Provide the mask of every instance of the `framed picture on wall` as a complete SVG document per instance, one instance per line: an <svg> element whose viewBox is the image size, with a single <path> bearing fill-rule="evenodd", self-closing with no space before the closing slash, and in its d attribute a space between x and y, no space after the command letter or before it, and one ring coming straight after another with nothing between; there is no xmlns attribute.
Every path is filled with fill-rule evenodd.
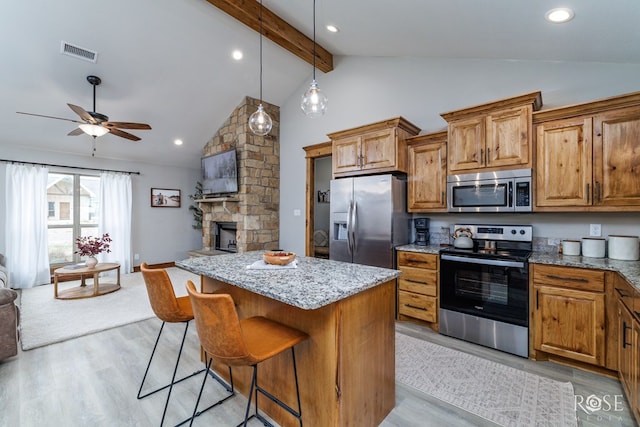
<svg viewBox="0 0 640 427"><path fill-rule="evenodd" d="M177 189L151 188L151 207L168 207L179 208L181 205L181 191Z"/></svg>

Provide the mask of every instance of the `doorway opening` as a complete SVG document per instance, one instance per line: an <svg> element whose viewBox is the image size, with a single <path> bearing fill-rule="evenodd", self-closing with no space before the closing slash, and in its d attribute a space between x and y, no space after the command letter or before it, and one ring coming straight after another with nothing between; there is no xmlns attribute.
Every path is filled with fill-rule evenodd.
<svg viewBox="0 0 640 427"><path fill-rule="evenodd" d="M329 258L328 248L329 209L330 203L329 183L332 177L332 164L331 160L332 148L332 143L330 141L310 146L304 147L306 154L306 203L305 256ZM323 240L323 229L327 233L326 244Z"/></svg>

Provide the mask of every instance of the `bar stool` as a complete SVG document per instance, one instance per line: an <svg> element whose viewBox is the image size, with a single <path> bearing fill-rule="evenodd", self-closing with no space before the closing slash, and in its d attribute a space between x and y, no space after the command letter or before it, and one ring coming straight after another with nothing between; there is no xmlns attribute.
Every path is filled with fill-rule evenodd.
<svg viewBox="0 0 640 427"><path fill-rule="evenodd" d="M151 306L155 314L162 322L161 326L145 371L138 393L137 398L141 399L165 389L169 387L160 425L162 425L164 421L173 386L178 383L205 371L204 368L180 379L176 380L176 376L190 321L194 318L190 300L188 296L176 297L170 277L165 269L152 269L144 262L140 266L145 283ZM166 322L171 323L184 323L185 327L171 381L170 383L142 395L142 390L164 327ZM231 391L220 379L216 378L227 390ZM211 405L207 410L216 405Z"/></svg>
<svg viewBox="0 0 640 427"><path fill-rule="evenodd" d="M239 320L232 297L227 294L205 294L197 292L192 281L188 281L186 286L192 304L198 336L208 358L207 369L210 368L213 358L229 366L251 366L253 370L250 390L247 396L248 400L243 425L246 426L249 419L256 417L266 425L271 425L258 411L258 392L269 398L299 420L302 427L300 397L294 348L295 345L307 339L308 335L301 331L260 316ZM297 411L258 385L258 364L279 354L288 349L291 349L298 407ZM206 380L205 375L194 410L195 415ZM254 389L255 391L255 413L249 416ZM232 388L234 380L230 377Z"/></svg>

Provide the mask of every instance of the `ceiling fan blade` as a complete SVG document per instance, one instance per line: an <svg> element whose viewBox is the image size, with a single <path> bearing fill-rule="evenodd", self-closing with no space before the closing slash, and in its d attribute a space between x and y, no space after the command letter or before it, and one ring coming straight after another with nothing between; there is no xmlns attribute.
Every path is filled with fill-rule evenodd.
<svg viewBox="0 0 640 427"><path fill-rule="evenodd" d="M109 128L110 133L114 134L114 135L134 141L138 141L141 139L140 138L134 135L120 130L116 128Z"/></svg>
<svg viewBox="0 0 640 427"><path fill-rule="evenodd" d="M97 120L94 118L87 112L82 108L78 106L71 104L66 104L77 114L86 122L94 124L97 124Z"/></svg>
<svg viewBox="0 0 640 427"><path fill-rule="evenodd" d="M122 122L115 122L111 121L109 122L103 122L101 126L107 127L110 129L114 128L127 129L150 130L151 126L147 124L142 123Z"/></svg>
<svg viewBox="0 0 640 427"><path fill-rule="evenodd" d="M52 119L63 120L72 122L77 123L84 123L79 121L71 119L57 117L44 115L36 114L32 113L20 112L16 112L19 114L28 115L32 116L48 118Z"/></svg>
<svg viewBox="0 0 640 427"><path fill-rule="evenodd" d="M69 136L76 136L85 134L85 133L82 129L78 128L77 128L66 134Z"/></svg>

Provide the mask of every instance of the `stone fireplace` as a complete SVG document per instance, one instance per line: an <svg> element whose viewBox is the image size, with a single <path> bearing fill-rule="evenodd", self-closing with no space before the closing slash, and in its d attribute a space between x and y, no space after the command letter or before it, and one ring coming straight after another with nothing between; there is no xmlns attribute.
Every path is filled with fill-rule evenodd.
<svg viewBox="0 0 640 427"><path fill-rule="evenodd" d="M269 135L263 137L252 134L248 126L248 118L257 108L259 101L247 96L235 109L230 116L203 149L203 157L235 148L237 152L239 193L227 196L208 199L198 202L203 212L202 230L203 234L203 250L216 250L216 235L220 236L222 247L227 246L235 240L236 250L240 253L253 250L274 249L279 248L279 177L280 173L279 148L279 108L274 105L261 102L273 121L273 127ZM218 224L228 225L223 238ZM229 229L228 224L235 224L235 237Z"/></svg>

